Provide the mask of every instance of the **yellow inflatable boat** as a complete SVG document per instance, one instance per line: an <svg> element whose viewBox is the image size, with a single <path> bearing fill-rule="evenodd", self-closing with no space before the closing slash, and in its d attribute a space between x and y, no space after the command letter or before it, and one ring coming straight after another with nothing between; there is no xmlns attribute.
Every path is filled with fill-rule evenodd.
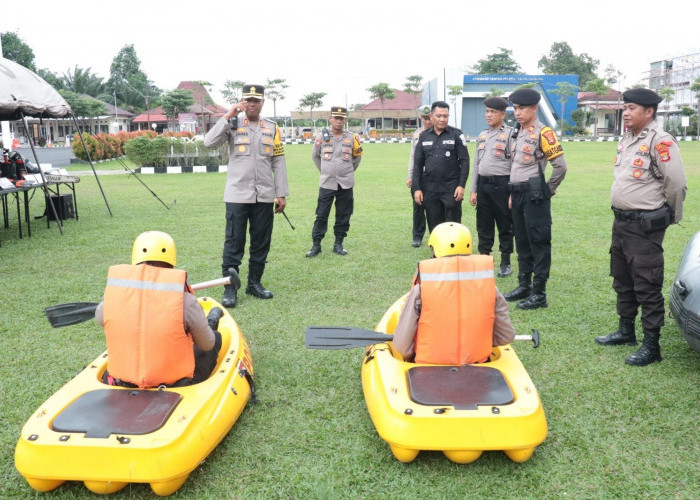
<svg viewBox="0 0 700 500"><path fill-rule="evenodd" d="M255 398L252 361L246 340L233 318L226 311L219 322L222 344L216 368L208 380L192 386L141 390L109 386L102 383L101 378L107 366L107 352L103 353L43 404L30 418L23 429L15 451L15 466L33 489L48 492L67 481L83 481L87 488L96 493L105 494L116 492L130 483L149 483L155 493L162 496L175 492L193 471L228 433L251 397ZM214 307L222 307L212 298L199 298L206 315Z"/></svg>
<svg viewBox="0 0 700 500"><path fill-rule="evenodd" d="M388 442L395 457L402 462L411 462L421 450L441 451L452 461L464 464L474 461L486 450L501 450L514 461L523 462L529 459L538 445L543 442L547 434L546 418L536 388L512 347L508 345L493 348L490 359L485 363L460 366L419 365L403 361L390 342L370 345L366 350L362 367L362 382L366 403L373 422L381 438ZM394 332L405 296L391 306L377 326L377 331L389 334Z"/></svg>

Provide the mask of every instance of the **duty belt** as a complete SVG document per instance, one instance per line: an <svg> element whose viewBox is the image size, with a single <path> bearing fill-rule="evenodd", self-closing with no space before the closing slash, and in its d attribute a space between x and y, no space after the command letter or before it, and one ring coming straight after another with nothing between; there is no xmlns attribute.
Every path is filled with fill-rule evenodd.
<svg viewBox="0 0 700 500"><path fill-rule="evenodd" d="M487 176L479 175L478 177L478 181L479 183L490 184L496 184L506 179L509 179L509 175L497 176Z"/></svg>
<svg viewBox="0 0 700 500"><path fill-rule="evenodd" d="M650 212L645 210L621 210L611 206L615 218L620 221L631 221L640 220L643 218L643 214Z"/></svg>
<svg viewBox="0 0 700 500"><path fill-rule="evenodd" d="M510 192L518 192L529 191L530 189L530 183L528 182L523 182L519 183L510 183L508 184L508 188Z"/></svg>

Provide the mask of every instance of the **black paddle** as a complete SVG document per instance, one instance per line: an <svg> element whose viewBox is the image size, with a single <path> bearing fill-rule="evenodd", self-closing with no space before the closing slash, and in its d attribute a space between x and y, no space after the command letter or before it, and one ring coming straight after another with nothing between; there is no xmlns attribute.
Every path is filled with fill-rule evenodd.
<svg viewBox="0 0 700 500"><path fill-rule="evenodd" d="M306 330L305 341L306 348L313 349L342 349L362 347L379 343L388 342L393 340L393 335L386 334L370 330L353 327L332 327L308 326ZM532 341L535 349L539 346L539 333L537 329L532 329L532 335L516 335L515 340L522 341L520 340Z"/></svg>
<svg viewBox="0 0 700 500"><path fill-rule="evenodd" d="M53 328L58 328L72 325L84 322L94 318L98 303L81 302L69 303L51 306L44 309L47 318ZM191 287L194 291L218 286L231 284L240 289L240 279L234 269L229 269L230 276L222 278L191 285Z"/></svg>

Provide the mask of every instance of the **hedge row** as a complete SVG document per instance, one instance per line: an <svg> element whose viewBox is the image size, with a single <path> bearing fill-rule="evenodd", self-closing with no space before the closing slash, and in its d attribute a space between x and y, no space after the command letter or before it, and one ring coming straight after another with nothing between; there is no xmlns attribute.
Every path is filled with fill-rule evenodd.
<svg viewBox="0 0 700 500"><path fill-rule="evenodd" d="M82 132L82 142L77 132L73 136L72 149L77 158L87 161L88 156L85 150L87 146L90 157L93 161L97 161L121 157L125 154L125 144L134 139L143 137L153 139L158 135L155 131L145 130L131 132L121 131L116 134L106 134L102 133L94 135ZM191 138L193 133L187 132L165 132L162 136L174 138Z"/></svg>

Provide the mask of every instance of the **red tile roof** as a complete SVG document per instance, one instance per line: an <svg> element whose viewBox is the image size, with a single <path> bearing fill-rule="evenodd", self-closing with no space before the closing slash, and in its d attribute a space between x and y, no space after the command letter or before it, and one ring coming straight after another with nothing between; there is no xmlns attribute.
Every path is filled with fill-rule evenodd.
<svg viewBox="0 0 700 500"><path fill-rule="evenodd" d="M610 102L616 102L621 99L621 93L611 88L610 87L605 95L599 96L597 98L599 102L605 101ZM596 97L595 92L578 92L578 102L587 101L595 101Z"/></svg>
<svg viewBox="0 0 700 500"><path fill-rule="evenodd" d="M414 110L420 106L420 95L416 96L400 90L394 92L396 96L393 100L385 100L384 105L384 111L395 110ZM378 98L361 108L364 112L364 110L370 111L382 109L381 100Z"/></svg>

